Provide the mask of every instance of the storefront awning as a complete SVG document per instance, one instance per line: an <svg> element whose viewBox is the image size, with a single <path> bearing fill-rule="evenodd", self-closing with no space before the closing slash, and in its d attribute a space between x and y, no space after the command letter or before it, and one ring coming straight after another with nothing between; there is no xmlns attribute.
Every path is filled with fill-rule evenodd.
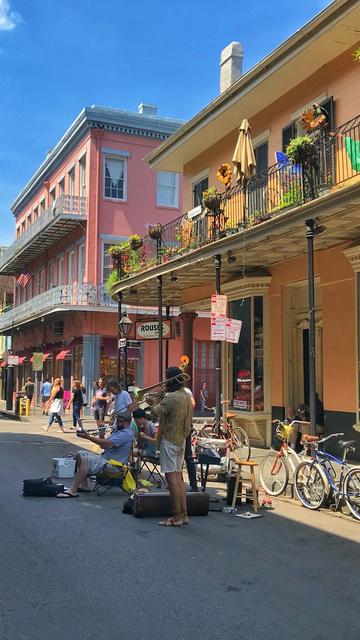
<svg viewBox="0 0 360 640"><path fill-rule="evenodd" d="M19 356L18 360L18 364L19 366L22 365L27 358L26 356Z"/></svg>
<svg viewBox="0 0 360 640"><path fill-rule="evenodd" d="M0 365L0 367L6 367L7 363L6 361L2 361Z"/></svg>
<svg viewBox="0 0 360 640"><path fill-rule="evenodd" d="M71 350L69 349L65 350L63 350L56 356L56 360L64 360L71 352Z"/></svg>

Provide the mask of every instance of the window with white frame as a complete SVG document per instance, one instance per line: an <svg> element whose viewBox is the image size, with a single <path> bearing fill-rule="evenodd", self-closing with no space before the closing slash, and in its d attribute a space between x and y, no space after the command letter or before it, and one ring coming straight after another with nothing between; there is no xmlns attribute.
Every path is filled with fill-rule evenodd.
<svg viewBox="0 0 360 640"><path fill-rule="evenodd" d="M75 195L75 167L74 167L68 172L69 188L69 194L71 195Z"/></svg>
<svg viewBox="0 0 360 640"><path fill-rule="evenodd" d="M86 155L84 155L79 161L79 169L80 173L79 177L80 185L80 196L85 198L86 194Z"/></svg>
<svg viewBox="0 0 360 640"><path fill-rule="evenodd" d="M40 215L43 215L45 211L45 197L40 203Z"/></svg>
<svg viewBox="0 0 360 640"><path fill-rule="evenodd" d="M59 181L58 186L59 184L59 196L60 196L64 195L65 191L65 178L63 178Z"/></svg>
<svg viewBox="0 0 360 640"><path fill-rule="evenodd" d="M42 293L45 289L45 270L43 269L40 270L39 279L39 293Z"/></svg>
<svg viewBox="0 0 360 640"><path fill-rule="evenodd" d="M50 206L51 206L55 203L56 197L56 191L55 186L50 192Z"/></svg>
<svg viewBox="0 0 360 640"><path fill-rule="evenodd" d="M78 246L78 284L82 284L84 280L85 272L85 246L86 245L82 244Z"/></svg>
<svg viewBox="0 0 360 640"><path fill-rule="evenodd" d="M27 228L31 228L30 227L32 223L32 217L31 212L27 217Z"/></svg>
<svg viewBox="0 0 360 640"><path fill-rule="evenodd" d="M113 261L110 255L107 253L109 249L112 245L111 243L104 243L103 246L103 282L106 282L110 274L113 270Z"/></svg>
<svg viewBox="0 0 360 640"><path fill-rule="evenodd" d="M68 284L73 284L74 276L74 251L72 251L68 253L68 267L67 280Z"/></svg>
<svg viewBox="0 0 360 640"><path fill-rule="evenodd" d="M58 261L58 285L63 285L64 283L64 259L62 256Z"/></svg>
<svg viewBox="0 0 360 640"><path fill-rule="evenodd" d="M157 192L156 201L158 206L170 207L177 208L179 205L179 174L172 172L166 172L159 171L157 174Z"/></svg>
<svg viewBox="0 0 360 640"><path fill-rule="evenodd" d="M207 190L209 186L209 179L207 174L196 180L196 177L192 183L193 197L193 207L198 207L196 206L202 205L202 196L203 192Z"/></svg>
<svg viewBox="0 0 360 640"><path fill-rule="evenodd" d="M49 289L54 287L55 285L55 263L53 262L48 265L48 287Z"/></svg>
<svg viewBox="0 0 360 640"><path fill-rule="evenodd" d="M126 183L127 179L127 159L118 157L104 157L104 197L119 200L126 200L127 194L127 187Z"/></svg>
<svg viewBox="0 0 360 640"><path fill-rule="evenodd" d="M39 210L37 205L34 209L34 222L38 219L39 215Z"/></svg>

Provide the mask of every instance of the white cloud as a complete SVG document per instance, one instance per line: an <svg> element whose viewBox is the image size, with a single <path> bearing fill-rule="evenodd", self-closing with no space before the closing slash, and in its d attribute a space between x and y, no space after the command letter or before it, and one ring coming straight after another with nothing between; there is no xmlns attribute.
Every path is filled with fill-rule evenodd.
<svg viewBox="0 0 360 640"><path fill-rule="evenodd" d="M20 14L11 10L9 0L0 0L0 31L10 31L14 29L21 20Z"/></svg>

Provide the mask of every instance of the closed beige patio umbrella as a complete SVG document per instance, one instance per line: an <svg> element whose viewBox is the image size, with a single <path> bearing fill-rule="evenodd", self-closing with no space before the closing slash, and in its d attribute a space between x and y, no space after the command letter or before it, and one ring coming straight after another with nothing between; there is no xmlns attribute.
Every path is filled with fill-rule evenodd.
<svg viewBox="0 0 360 640"><path fill-rule="evenodd" d="M252 177L255 175L256 169L256 162L251 139L251 129L248 120L244 119L239 129L239 134L232 161L235 167L234 174L237 182L244 184Z"/></svg>

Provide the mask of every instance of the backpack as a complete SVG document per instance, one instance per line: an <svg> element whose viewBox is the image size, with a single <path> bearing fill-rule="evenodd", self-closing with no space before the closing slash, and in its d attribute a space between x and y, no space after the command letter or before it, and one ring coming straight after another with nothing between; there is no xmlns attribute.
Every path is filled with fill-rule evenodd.
<svg viewBox="0 0 360 640"><path fill-rule="evenodd" d="M23 496L44 497L56 497L58 493L62 493L64 490L64 484L59 484L53 483L51 477L46 478L36 479L25 479L23 482Z"/></svg>

